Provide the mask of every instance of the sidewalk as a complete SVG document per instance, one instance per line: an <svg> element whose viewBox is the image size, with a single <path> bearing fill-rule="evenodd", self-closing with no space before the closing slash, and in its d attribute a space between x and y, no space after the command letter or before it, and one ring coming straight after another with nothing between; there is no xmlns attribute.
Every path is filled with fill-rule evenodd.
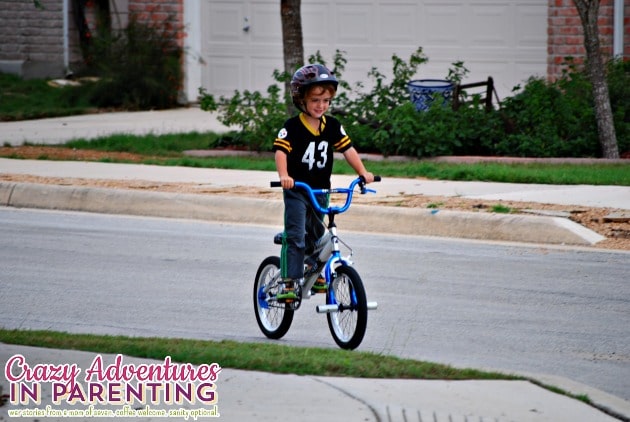
<svg viewBox="0 0 630 422"><path fill-rule="evenodd" d="M8 143L12 145L22 145L25 141L41 144L59 144L71 139L81 138L90 139L116 133L122 133L139 135L193 132L206 132L210 131L221 132L228 129L216 120L213 114L195 107L170 110L135 112L131 113L119 112L82 115L36 120L31 120L11 122L0 122L0 144Z"/></svg>
<svg viewBox="0 0 630 422"><path fill-rule="evenodd" d="M623 418L630 414L630 403L594 389L559 378L550 378L540 375L531 377L541 382L562 388L575 394L585 394L601 408L595 408L575 399L554 393L527 381L491 381L475 380L465 381L365 379L277 374L223 368L216 381L217 405L221 420L233 422L298 420L302 422L340 421L357 422L377 421L388 422L575 422L611 422L621 420L600 409L604 409ZM96 353L67 350L56 350L0 344L0 361L4 364L15 354L22 354L31 367L40 364L75 364L82 370L78 380L82 381L87 369L91 368ZM0 420L11 420L8 410L42 408L53 404L50 383L42 383L41 404L11 405L0 406ZM152 409L188 409L213 408L199 403L168 404L163 402L154 404L147 402ZM80 410L88 408L80 403L72 405L63 399L54 409ZM123 364L151 364L159 361L124 356ZM116 355L103 354L103 368L113 363ZM166 420L158 417L134 417L127 420L144 421ZM117 410L123 407L96 403L96 408ZM0 377L0 384L7 395L10 390L5 377ZM121 418L78 418L78 420L117 420ZM62 422L69 418L43 418L42 420ZM133 409L143 409L145 404L135 403ZM41 418L16 418L32 422Z"/></svg>
<svg viewBox="0 0 630 422"><path fill-rule="evenodd" d="M530 377L575 394L586 394L599 409L523 381L466 381L374 380L286 375L241 371L224 368L217 381L218 405L221 419L231 421L266 421L285 420L290 417L303 421L337 420L352 421L595 421L630 420L630 402L566 379L552 378L537 374ZM0 206L31 207L190 218L281 225L281 202L248 198L150 192L0 182ZM370 206L366 203L353 208L343 220L345 230L359 230L372 226L376 231L555 244L592 245L600 236L561 217L494 215ZM103 114L0 124L0 142L21 145L24 141L55 144L76 137L91 137L114 133L154 133L225 130L210 113L191 108L171 111ZM67 178L115 179L195 183L202 186L227 188L241 186L269 189L269 181L277 178L273 172L251 172L118 164L0 159L0 174L20 174ZM551 186L465 182L422 181L405 179L387 179L373 186L380 195L394 196L402 193L540 202L630 209L630 187ZM0 344L0 357L3 364L14 354L23 354L29 363L76 363L82 368L87 368L96 354L75 351L51 350ZM8 410L18 406L0 406L0 419L8 420ZM335 176L333 183L344 186L351 177ZM8 394L8 381L0 376L4 394ZM265 212L251 212L261 207L267 207Z"/></svg>

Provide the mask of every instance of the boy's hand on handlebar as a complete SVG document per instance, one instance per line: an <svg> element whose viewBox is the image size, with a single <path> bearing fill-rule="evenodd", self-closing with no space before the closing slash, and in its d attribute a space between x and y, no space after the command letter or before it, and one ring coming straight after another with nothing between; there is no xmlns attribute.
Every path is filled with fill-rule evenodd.
<svg viewBox="0 0 630 422"><path fill-rule="evenodd" d="M283 189L292 189L294 186L294 179L289 176L280 176L280 183Z"/></svg>
<svg viewBox="0 0 630 422"><path fill-rule="evenodd" d="M373 173L369 172L365 172L367 173L361 174L361 175L364 179L366 183L370 183L374 182L375 179Z"/></svg>

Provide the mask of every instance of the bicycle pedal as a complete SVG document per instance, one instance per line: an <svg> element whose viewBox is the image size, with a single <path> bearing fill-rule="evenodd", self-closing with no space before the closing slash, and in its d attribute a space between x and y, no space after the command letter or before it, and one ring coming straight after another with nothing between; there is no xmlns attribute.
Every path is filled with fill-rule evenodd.
<svg viewBox="0 0 630 422"><path fill-rule="evenodd" d="M292 290L287 290L276 295L276 299L283 302L288 303L293 302L293 301L298 299L298 297L294 291Z"/></svg>
<svg viewBox="0 0 630 422"><path fill-rule="evenodd" d="M294 282L289 282L288 284L284 284L281 291L276 294L276 298L279 302L288 303L292 303L300 300L300 287L298 281Z"/></svg>
<svg viewBox="0 0 630 422"><path fill-rule="evenodd" d="M313 283L312 290L316 293L323 293L327 291L328 290L328 286L326 283L325 279L322 277L318 277L314 284Z"/></svg>

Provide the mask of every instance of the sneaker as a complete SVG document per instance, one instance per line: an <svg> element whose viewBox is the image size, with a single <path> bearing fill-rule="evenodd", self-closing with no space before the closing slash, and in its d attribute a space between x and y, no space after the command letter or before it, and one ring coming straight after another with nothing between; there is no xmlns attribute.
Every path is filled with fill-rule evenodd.
<svg viewBox="0 0 630 422"><path fill-rule="evenodd" d="M292 302L298 298L294 288L294 281L284 281L282 291L276 295L276 300L284 302Z"/></svg>
<svg viewBox="0 0 630 422"><path fill-rule="evenodd" d="M326 291L328 287L326 283L325 278L321 276L319 276L316 281L312 286L312 290L316 292L324 292Z"/></svg>

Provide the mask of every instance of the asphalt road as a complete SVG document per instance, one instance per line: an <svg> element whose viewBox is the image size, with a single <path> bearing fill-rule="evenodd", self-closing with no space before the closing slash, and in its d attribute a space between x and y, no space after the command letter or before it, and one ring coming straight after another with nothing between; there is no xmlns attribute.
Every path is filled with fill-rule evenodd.
<svg viewBox="0 0 630 422"><path fill-rule="evenodd" d="M354 259L366 285L369 300L379 301L379 310L370 313L367 335L360 349L469 367L531 374L542 373L566 377L630 400L630 286L627 254L588 251L575 248L530 247L412 236L387 236L340 232L343 239L355 249ZM219 224L194 221L0 208L0 223L4 229L0 241L0 317L3 327L130 335L266 341L256 326L251 303L252 282L258 263L268 255L279 252L271 240L278 227ZM314 313L315 298L298 312L293 325L282 344L335 347L323 316Z"/></svg>

